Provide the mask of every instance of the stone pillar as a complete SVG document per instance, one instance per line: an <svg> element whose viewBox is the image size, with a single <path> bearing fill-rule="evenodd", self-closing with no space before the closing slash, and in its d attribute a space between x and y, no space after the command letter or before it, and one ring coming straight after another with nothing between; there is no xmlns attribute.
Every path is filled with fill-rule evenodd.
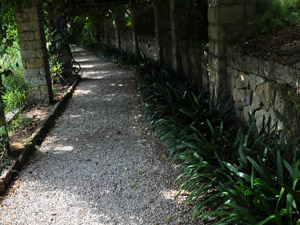
<svg viewBox="0 0 300 225"><path fill-rule="evenodd" d="M141 54L138 41L138 36L137 25L139 21L139 5L137 3L134 2L130 5L130 9L132 18L132 36L133 44L134 50L133 48L133 53L135 53L137 57L141 57Z"/></svg>
<svg viewBox="0 0 300 225"><path fill-rule="evenodd" d="M117 44L118 49L121 50L122 50L122 36L125 32L126 30L126 26L125 13L124 11L120 11L120 12L115 13L116 32Z"/></svg>
<svg viewBox="0 0 300 225"><path fill-rule="evenodd" d="M157 39L159 49L159 53L158 60L160 64L160 65L164 65L169 62L168 57L169 59L168 54L172 54L166 50L168 49L164 49L168 46L168 43L165 43L170 40L170 36L171 24L170 26L169 0L156 0L154 6L155 29L156 41Z"/></svg>
<svg viewBox="0 0 300 225"><path fill-rule="evenodd" d="M187 28L186 24L185 24L187 20L187 16L186 14L189 7L189 1L188 1L169 0L170 12L171 30L171 34L172 56L172 66L174 70L178 73L182 73L183 72L183 68L180 49L180 44L185 45L186 40Z"/></svg>
<svg viewBox="0 0 300 225"><path fill-rule="evenodd" d="M208 61L209 73L209 87L211 96L216 103L221 102L225 97L229 95L230 87L226 72L226 60L225 49L227 45L239 39L242 35L246 35L250 29L249 24L255 21L256 13L256 5L254 0L208 0L209 5L208 14L209 27L208 31L209 37L209 57Z"/></svg>
<svg viewBox="0 0 300 225"><path fill-rule="evenodd" d="M43 18L41 4L37 1L33 1L32 6L27 8L23 8L20 12L18 8L15 9L15 17L17 25L18 34L22 59L22 62L24 70L25 82L31 86L31 90L28 99L29 103L44 105L48 105L52 100L53 96L52 94L52 90L50 74L48 58L48 53L47 53Z"/></svg>
<svg viewBox="0 0 300 225"><path fill-rule="evenodd" d="M112 36L114 33L113 22L113 18L111 17L107 18L104 18L103 23L104 21L104 28L105 34L104 39L106 44L110 45L113 44L112 41Z"/></svg>

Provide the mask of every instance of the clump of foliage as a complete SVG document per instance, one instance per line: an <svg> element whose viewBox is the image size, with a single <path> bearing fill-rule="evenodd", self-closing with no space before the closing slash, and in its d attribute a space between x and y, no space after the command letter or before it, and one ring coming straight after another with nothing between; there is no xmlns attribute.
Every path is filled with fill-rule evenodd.
<svg viewBox="0 0 300 225"><path fill-rule="evenodd" d="M299 121L300 115L300 96L299 89L293 88L288 85L280 85L278 88L281 93L282 98L285 104L283 114L277 113L282 122L283 121L287 136L289 139L289 144L293 146L296 146L299 150L300 146L300 138L299 140L300 128L298 124L299 124L300 120Z"/></svg>
<svg viewBox="0 0 300 225"><path fill-rule="evenodd" d="M300 198L300 163L299 154L294 147L288 150L289 146L283 133L279 134L275 129L267 133L265 128L258 134L255 119L250 115L250 126L246 127L237 121L233 116L232 108L229 100L222 105L218 107L209 100L208 95L189 85L183 77L172 73L150 62L128 56L124 53L120 54L112 47L102 45L94 48L102 56L106 56L114 62L123 64L135 71L139 79L139 88L142 94L144 110L145 115L154 128L155 133L166 146L166 152L176 163L176 167L181 174L176 180L181 188L189 193L187 201L194 206L193 215L203 222L213 218L213 224L300 224L299 216Z"/></svg>
<svg viewBox="0 0 300 225"><path fill-rule="evenodd" d="M300 23L300 1L296 0L258 0L257 3L258 14L257 19L257 28L259 32L268 32L284 26L296 24Z"/></svg>
<svg viewBox="0 0 300 225"><path fill-rule="evenodd" d="M0 62L2 65L2 71L4 71L2 76L3 88L2 96L4 104L4 107L6 112L18 110L22 108L26 104L27 96L29 89L25 84L23 73L23 68L22 68L20 52L18 43L14 40L12 47L7 49L5 54L0 58Z"/></svg>
<svg viewBox="0 0 300 225"><path fill-rule="evenodd" d="M43 7L44 11L45 25L45 31L47 43L47 47L49 55L50 55L49 60L50 70L52 78L53 83L61 83L68 84L73 82L74 74L77 74L77 72L73 65L76 63L72 55L71 50L69 45L71 40L71 35L70 24L73 24L74 16L69 12L65 13L66 7L65 3L60 2L58 5L57 2L52 0L44 1Z"/></svg>

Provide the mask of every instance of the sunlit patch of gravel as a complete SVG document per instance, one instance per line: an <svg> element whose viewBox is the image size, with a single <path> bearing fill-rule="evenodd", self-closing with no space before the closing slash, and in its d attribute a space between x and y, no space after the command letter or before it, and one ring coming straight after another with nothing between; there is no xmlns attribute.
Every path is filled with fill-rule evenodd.
<svg viewBox="0 0 300 225"><path fill-rule="evenodd" d="M8 194L1 200L0 215L0 224L53 224L57 225L76 224L93 224L97 225L124 224L158 224L198 224L190 218L189 209L183 202L183 197L176 198L177 192L173 186L173 181L176 176L171 164L163 155L163 151L156 143L151 130L141 115L141 104L134 75L130 72L96 57L83 49L77 48L75 54L82 67L83 79L68 104L65 111L56 122L54 127L30 162L23 170Z"/></svg>

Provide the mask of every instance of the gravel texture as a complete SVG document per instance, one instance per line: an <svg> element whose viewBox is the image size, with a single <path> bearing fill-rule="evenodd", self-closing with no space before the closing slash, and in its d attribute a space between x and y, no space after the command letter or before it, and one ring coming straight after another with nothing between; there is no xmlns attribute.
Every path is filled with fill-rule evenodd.
<svg viewBox="0 0 300 225"><path fill-rule="evenodd" d="M102 224L106 225L115 224L150 224L154 225L163 224L198 224L189 217L190 208L184 205L183 197L176 198L177 191L173 186L173 181L177 173L172 169L172 165L163 154L163 150L156 143L151 130L142 117L140 98L137 89L137 83L133 74L115 65L105 61L82 49L76 48L76 58L83 68L82 80L62 115L57 120L53 128L28 165L24 168L6 196L0 201L0 224L19 224L23 225L48 224L62 225L73 224Z"/></svg>

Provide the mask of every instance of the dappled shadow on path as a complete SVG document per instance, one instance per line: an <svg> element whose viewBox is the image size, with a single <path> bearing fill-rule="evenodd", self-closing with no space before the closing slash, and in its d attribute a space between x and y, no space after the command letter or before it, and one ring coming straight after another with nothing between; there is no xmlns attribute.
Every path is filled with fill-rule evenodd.
<svg viewBox="0 0 300 225"><path fill-rule="evenodd" d="M173 189L172 182L177 173L171 170L171 164L165 158L155 139L152 135L151 130L143 120L141 113L141 105L137 90L137 84L133 74L114 65L100 60L84 51L77 50L78 61L84 62L82 80L63 114L57 121L54 127L30 163L21 173L19 178L14 187L15 191L4 199L0 213L0 217L4 223L11 221L15 224L149 224L197 224L189 218L188 212L189 208L184 205L181 197L175 198L177 191ZM88 57L92 61L80 59L80 52L84 57ZM92 62L89 68L88 62Z"/></svg>

